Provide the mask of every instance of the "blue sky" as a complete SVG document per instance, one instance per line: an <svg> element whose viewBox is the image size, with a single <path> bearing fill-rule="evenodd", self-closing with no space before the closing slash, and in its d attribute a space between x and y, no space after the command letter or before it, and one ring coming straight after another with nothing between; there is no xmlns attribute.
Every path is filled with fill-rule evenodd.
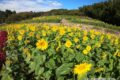
<svg viewBox="0 0 120 80"><path fill-rule="evenodd" d="M105 0L57 0L61 3L62 3L64 8L71 9L78 9L76 8L81 7L85 5L92 5L90 4L101 2Z"/></svg>
<svg viewBox="0 0 120 80"><path fill-rule="evenodd" d="M8 9L17 11L17 12L32 11L38 12L39 11L48 11L52 9L58 9L62 8L69 9L78 9L78 7L81 7L85 5L91 5L91 4L104 1L105 0L0 0L0 10L4 10Z"/></svg>

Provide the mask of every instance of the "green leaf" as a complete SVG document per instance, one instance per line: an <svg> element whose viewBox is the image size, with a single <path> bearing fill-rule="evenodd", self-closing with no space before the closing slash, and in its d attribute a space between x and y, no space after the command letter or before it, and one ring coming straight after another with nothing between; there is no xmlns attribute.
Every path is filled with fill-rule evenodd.
<svg viewBox="0 0 120 80"><path fill-rule="evenodd" d="M33 72L34 71L36 66L35 67L35 62L31 62L29 66L30 68L29 73Z"/></svg>
<svg viewBox="0 0 120 80"><path fill-rule="evenodd" d="M10 77L11 76L5 73L2 75L2 79L0 80L14 80Z"/></svg>
<svg viewBox="0 0 120 80"><path fill-rule="evenodd" d="M44 67L37 67L35 71L35 74L39 76L44 72Z"/></svg>
<svg viewBox="0 0 120 80"><path fill-rule="evenodd" d="M83 54L81 53L76 53L75 56L76 54L75 59L78 61L76 62L81 62L84 58Z"/></svg>
<svg viewBox="0 0 120 80"><path fill-rule="evenodd" d="M56 67L55 62L53 59L50 59L46 64L45 66L50 69L54 69Z"/></svg>
<svg viewBox="0 0 120 80"><path fill-rule="evenodd" d="M53 72L49 70L49 71L44 72L44 74L43 75L45 79L46 77L46 80L50 80L50 78L52 73Z"/></svg>
<svg viewBox="0 0 120 80"><path fill-rule="evenodd" d="M64 78L65 77L61 76L56 79L58 80L64 80Z"/></svg>
<svg viewBox="0 0 120 80"><path fill-rule="evenodd" d="M68 61L72 61L75 57L75 53L72 49L68 49L67 51L68 55L67 59Z"/></svg>
<svg viewBox="0 0 120 80"><path fill-rule="evenodd" d="M63 64L59 67L56 69L56 76L59 77L59 76L69 74L71 70L71 68L73 65L73 63L65 63Z"/></svg>
<svg viewBox="0 0 120 80"><path fill-rule="evenodd" d="M52 48L47 51L47 52L49 56L53 56L51 55L56 54L54 48Z"/></svg>
<svg viewBox="0 0 120 80"><path fill-rule="evenodd" d="M37 55L35 58L36 65L37 64L42 65L45 61L46 60L46 56L44 55Z"/></svg>
<svg viewBox="0 0 120 80"><path fill-rule="evenodd" d="M113 68L113 60L111 58L109 68L111 71Z"/></svg>

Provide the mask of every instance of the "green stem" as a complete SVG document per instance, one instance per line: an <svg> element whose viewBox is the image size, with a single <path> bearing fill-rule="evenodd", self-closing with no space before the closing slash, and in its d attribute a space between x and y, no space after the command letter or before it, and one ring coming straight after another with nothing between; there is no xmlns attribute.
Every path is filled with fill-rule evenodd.
<svg viewBox="0 0 120 80"><path fill-rule="evenodd" d="M87 74L79 75L78 73L77 78L77 80L85 80L86 77L87 79Z"/></svg>

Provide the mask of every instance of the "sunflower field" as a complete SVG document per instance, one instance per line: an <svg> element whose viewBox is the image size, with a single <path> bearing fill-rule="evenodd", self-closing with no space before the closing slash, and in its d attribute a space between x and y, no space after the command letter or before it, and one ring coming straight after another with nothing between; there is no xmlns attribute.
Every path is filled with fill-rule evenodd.
<svg viewBox="0 0 120 80"><path fill-rule="evenodd" d="M113 78L116 80L120 80L120 39L119 35L109 34L111 33L105 33L94 30L82 30L81 27L72 26L72 27L69 26L57 25L39 24L41 23L34 24L36 23L30 24L31 23L27 24L11 24L1 27L0 31L1 30L3 30L7 31L8 35L6 45L1 51L4 51L5 57L6 55L4 62L3 61L3 56L1 56L4 52L0 52L0 62L1 66L0 73L0 79L3 80L84 80L88 78L105 78L108 80L107 78Z"/></svg>

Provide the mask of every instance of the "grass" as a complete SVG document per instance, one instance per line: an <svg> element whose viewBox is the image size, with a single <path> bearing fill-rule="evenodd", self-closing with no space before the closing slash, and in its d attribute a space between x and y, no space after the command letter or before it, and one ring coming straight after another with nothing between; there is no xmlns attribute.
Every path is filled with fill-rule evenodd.
<svg viewBox="0 0 120 80"><path fill-rule="evenodd" d="M33 18L34 19L24 20L17 23L45 23L43 22L48 23L60 23L60 21L64 18L70 22L74 23L85 24L96 26L93 28L98 29L103 28L107 28L109 32L110 31L113 32L119 31L120 33L120 26L117 26L109 24L106 23L98 20L87 17L80 16L76 16L62 15L58 15L54 16L45 16Z"/></svg>
<svg viewBox="0 0 120 80"><path fill-rule="evenodd" d="M106 23L95 19L93 19L86 17L73 16L70 18L71 17L65 18L70 21L70 22L83 24L94 25L96 29L97 28L102 28L100 27L105 28L106 28L110 30L113 30L120 31L120 26L117 26Z"/></svg>
<svg viewBox="0 0 120 80"><path fill-rule="evenodd" d="M21 21L21 23L41 23L45 22L52 23L59 23L61 21L61 17L57 16L43 16L41 17L37 17L32 19L26 20Z"/></svg>

